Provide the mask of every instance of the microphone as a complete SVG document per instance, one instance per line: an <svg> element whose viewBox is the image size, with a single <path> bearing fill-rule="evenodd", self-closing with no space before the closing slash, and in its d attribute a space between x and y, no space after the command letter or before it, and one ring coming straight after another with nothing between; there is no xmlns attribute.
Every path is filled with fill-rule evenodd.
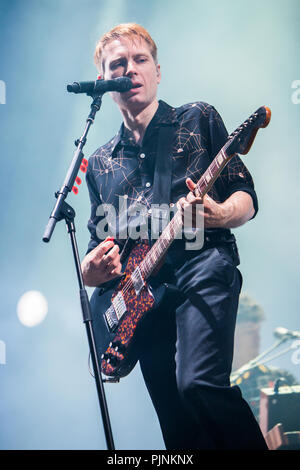
<svg viewBox="0 0 300 470"><path fill-rule="evenodd" d="M120 92L120 93L128 91L133 87L132 81L127 77L117 77L119 78L108 80L102 80L104 79L94 81L80 82L73 82L73 84L67 85L67 91L72 92L77 94L80 93L86 93L87 95L100 94L104 94L105 92L114 91Z"/></svg>
<svg viewBox="0 0 300 470"><path fill-rule="evenodd" d="M298 331L292 331L287 329L283 327L277 327L274 331L274 336L280 339L284 337L295 338L300 338L300 332Z"/></svg>

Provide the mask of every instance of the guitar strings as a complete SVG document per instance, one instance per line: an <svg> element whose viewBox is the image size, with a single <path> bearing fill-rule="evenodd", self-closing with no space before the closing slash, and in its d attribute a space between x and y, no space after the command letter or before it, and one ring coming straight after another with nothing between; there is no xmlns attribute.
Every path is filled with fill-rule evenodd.
<svg viewBox="0 0 300 470"><path fill-rule="evenodd" d="M142 269L144 275L143 278L146 279L148 278L154 268L151 265L151 258L154 259L154 264L156 264L164 254L167 246L171 244L180 226L177 220L174 222L175 216L170 223L164 230L161 236L149 251L143 261L139 264L145 266L146 269ZM130 289L134 287L131 276L121 290L122 293L126 294ZM169 230L171 237L168 239L166 246L163 246L165 240L167 240L166 238L161 238L163 233L168 230ZM171 225L173 229L173 225L175 225L173 233L170 232ZM162 246L162 250L160 254L158 250ZM177 227L175 226L177 221Z"/></svg>

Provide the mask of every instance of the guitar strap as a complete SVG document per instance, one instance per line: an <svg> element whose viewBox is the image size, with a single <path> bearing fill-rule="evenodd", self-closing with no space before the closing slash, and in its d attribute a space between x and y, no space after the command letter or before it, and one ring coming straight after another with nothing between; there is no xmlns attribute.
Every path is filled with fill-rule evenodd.
<svg viewBox="0 0 300 470"><path fill-rule="evenodd" d="M160 236L159 229L163 225L163 220L169 221L169 207L171 191L172 175L172 149L176 127L174 124L168 125L165 124L160 126L158 133L158 144L154 170L153 187L153 196L151 208L151 220L155 219L155 225L158 229L158 233L153 237L155 230L150 225L149 241L151 246L154 242L153 238ZM121 253L121 262L125 259L135 242L128 237L127 241L126 241ZM154 207L165 203L168 207L162 208Z"/></svg>
<svg viewBox="0 0 300 470"><path fill-rule="evenodd" d="M153 188L153 204L170 204L170 199L172 176L172 150L175 131L175 125L162 125L159 130L158 141L158 146L155 164Z"/></svg>
<svg viewBox="0 0 300 470"><path fill-rule="evenodd" d="M165 210L161 207L157 209L152 206L152 216L158 223L158 227L162 227L166 226L170 219L170 203L172 178L173 146L176 129L177 127L175 123L170 125L162 125L159 130L158 139L158 145L155 164L153 187L153 205L158 204L156 205L166 204ZM186 299L179 291L171 279L167 282L164 282L165 290L165 302L163 309L174 308ZM153 225L152 227L152 236L153 234ZM151 244L155 242L155 240L153 240Z"/></svg>
<svg viewBox="0 0 300 470"><path fill-rule="evenodd" d="M169 221L170 219L169 207L170 202L172 178L172 151L176 126L174 124L170 125L163 125L159 128L157 153L156 155L153 184L153 195L151 211L151 216L155 223L155 229L152 222L152 239L154 234L157 238L160 233L160 228L165 226L164 221ZM154 207L162 205L163 203L166 207ZM158 233L154 233L156 229L158 229Z"/></svg>

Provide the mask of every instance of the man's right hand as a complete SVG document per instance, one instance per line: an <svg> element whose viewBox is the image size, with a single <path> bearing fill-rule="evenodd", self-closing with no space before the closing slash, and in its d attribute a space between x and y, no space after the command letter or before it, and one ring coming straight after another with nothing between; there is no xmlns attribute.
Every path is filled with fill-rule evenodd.
<svg viewBox="0 0 300 470"><path fill-rule="evenodd" d="M119 276L122 271L122 266L120 262L119 247L115 245L111 238L108 238L102 242L94 249L86 255L81 264L81 267L83 276L84 284L90 287L96 287Z"/></svg>

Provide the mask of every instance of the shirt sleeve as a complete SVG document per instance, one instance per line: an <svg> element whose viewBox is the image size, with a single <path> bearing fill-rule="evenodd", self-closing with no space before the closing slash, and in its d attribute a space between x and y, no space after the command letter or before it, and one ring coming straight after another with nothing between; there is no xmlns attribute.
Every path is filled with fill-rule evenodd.
<svg viewBox="0 0 300 470"><path fill-rule="evenodd" d="M227 199L232 194L237 191L243 191L248 193L252 198L255 212L252 218L254 218L258 210L258 201L252 177L250 173L239 156L235 155L229 162L220 175L215 184L218 186L218 192L221 193L223 201ZM214 107L211 107L211 111L209 115L209 136L211 147L211 158L213 159L221 149L227 141L228 133L221 117Z"/></svg>

